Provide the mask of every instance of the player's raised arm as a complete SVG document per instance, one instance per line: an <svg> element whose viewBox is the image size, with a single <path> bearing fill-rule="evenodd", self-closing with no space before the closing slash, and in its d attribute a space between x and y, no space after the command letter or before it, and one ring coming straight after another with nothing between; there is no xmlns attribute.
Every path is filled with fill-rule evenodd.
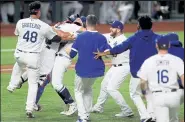
<svg viewBox="0 0 185 122"><path fill-rule="evenodd" d="M61 30L57 30L56 28L52 26L53 31L61 38L60 41L62 40L63 41L73 41L75 38L74 34L68 33L70 32L65 32Z"/></svg>

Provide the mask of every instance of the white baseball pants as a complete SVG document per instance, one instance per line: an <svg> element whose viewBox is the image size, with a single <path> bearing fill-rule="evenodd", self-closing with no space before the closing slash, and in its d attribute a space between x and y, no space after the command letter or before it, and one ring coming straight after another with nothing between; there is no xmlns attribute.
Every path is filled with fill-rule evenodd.
<svg viewBox="0 0 185 122"><path fill-rule="evenodd" d="M135 78L131 76L129 89L130 91L130 96L137 108L140 116L140 119L144 119L152 117L147 110L143 101L141 97L141 91L140 84L140 80L139 78ZM146 99L149 98L147 95ZM152 109L152 105L151 107L148 108ZM147 102L149 101L151 100L147 100ZM148 104L151 105L153 104ZM149 95L151 95L150 93ZM151 96L150 97L151 99Z"/></svg>
<svg viewBox="0 0 185 122"><path fill-rule="evenodd" d="M155 109L154 109L156 117L157 122L179 122L179 121L176 115L177 115L178 109L179 111L180 103L181 95L179 90L175 92L159 92L153 93L153 98Z"/></svg>
<svg viewBox="0 0 185 122"><path fill-rule="evenodd" d="M28 92L26 106L26 110L32 112L33 110L36 99L37 91L38 87L39 75L40 57L40 53L26 53L18 51L16 51L14 55L16 60L16 62L13 68L11 79L9 85L15 88L16 88L20 81L20 78L24 70L25 67L27 72L28 78Z"/></svg>
<svg viewBox="0 0 185 122"><path fill-rule="evenodd" d="M49 49L45 47L41 52L40 55L40 64L39 69L40 67L39 72L40 77L42 75L46 75L50 74L53 68L53 67L55 60L55 55L56 51L52 49ZM22 78L25 79L23 80L28 79L27 72L26 71L22 74ZM43 82L46 78L47 77L42 77L42 78ZM21 81L21 80L19 77L20 81ZM41 82L42 82L42 81L38 81ZM12 82L14 82L13 80Z"/></svg>
<svg viewBox="0 0 185 122"><path fill-rule="evenodd" d="M121 85L125 80L125 79L128 75L130 72L130 68L129 64L127 65L125 65L116 67L112 66L108 71L105 76L101 84L101 88L99 98L98 96L97 104L94 106L102 109L103 109L103 105L104 105L109 95L113 98L120 107L123 112L125 112L125 114L130 113L132 112L131 108L128 105L119 91L118 91Z"/></svg>
<svg viewBox="0 0 185 122"><path fill-rule="evenodd" d="M71 63L71 59L64 56L56 56L55 63L54 61L54 66L52 72L52 84L53 88L57 91L59 91L63 88L64 84L63 86L63 80L64 74L67 70L67 69Z"/></svg>
<svg viewBox="0 0 185 122"><path fill-rule="evenodd" d="M78 117L79 115L80 119L84 119L88 120L90 115L90 113L92 106L93 100L93 96L92 87L96 79L97 78L83 78L77 75L75 75L75 90L74 88L75 93L75 97L77 105L78 111Z"/></svg>

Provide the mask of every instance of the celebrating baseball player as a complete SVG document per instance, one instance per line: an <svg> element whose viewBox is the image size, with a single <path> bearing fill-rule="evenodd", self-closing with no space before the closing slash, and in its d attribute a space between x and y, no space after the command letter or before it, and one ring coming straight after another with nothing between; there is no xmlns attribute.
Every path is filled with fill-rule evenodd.
<svg viewBox="0 0 185 122"><path fill-rule="evenodd" d="M179 38L177 34L175 33L167 33L169 34L165 35L170 41L170 47L168 51L169 53L176 56L180 58L184 61L184 47L183 49L182 44L179 40ZM184 88L182 84L181 85L182 81L181 83L180 79L178 79L179 87L180 85L181 97L181 104L185 103L184 102Z"/></svg>
<svg viewBox="0 0 185 122"><path fill-rule="evenodd" d="M16 25L15 32L14 32L18 37L18 41L14 55L16 62L13 68L13 69L10 82L8 88L7 86L8 91L12 92L17 88L19 84L19 80L24 70L25 67L27 72L28 78L28 92L26 106L26 114L28 118L32 118L34 117L33 112L34 106L36 99L37 92L39 80L39 76L40 58L40 53L44 45L45 39L49 39L52 42L59 42L64 39L68 40L73 38L66 38L71 36L71 34L66 35L61 32L58 32L58 36L49 25L39 20L41 14L40 9L41 5L39 1L36 1L29 4L30 16L29 18L22 19L18 21Z"/></svg>
<svg viewBox="0 0 185 122"><path fill-rule="evenodd" d="M151 99L152 95L150 92L146 94L147 100L147 110L146 108L144 103L141 98L141 90L139 86L140 80L137 75L137 72L141 66L144 61L149 57L156 54L157 52L156 48L155 47L155 41L158 37L159 39L159 35L154 33L151 29L152 27L152 21L150 17L146 16L141 16L138 20L138 30L134 35L130 37L125 41L111 49L109 50L111 51L101 52L96 52L96 57L94 58L98 58L101 56L119 54L129 49L130 49L130 69L132 76L131 75L130 86L130 95L136 106L139 112L141 120L141 122L150 122L151 120L155 122L155 116L153 112L153 108Z"/></svg>
<svg viewBox="0 0 185 122"><path fill-rule="evenodd" d="M36 103L34 107L34 110L38 111L42 108L41 107L38 103L43 92L44 92L45 86L50 82L48 81L52 80L52 84L54 88L57 92L58 94L68 107L67 111L61 112L61 114L67 115L71 115L77 110L76 105L69 92L67 88L63 86L63 76L67 68L71 63L71 61L66 51L69 50L71 44L73 43L60 43L60 45L56 43L50 42L47 40L46 44L47 44L45 48L43 50L41 54L41 60L40 77L40 81L43 82L41 86L39 86L39 90L38 88ZM86 18L83 16L79 17L78 15L71 15L65 22L56 24L54 29L56 29L55 31L61 30L66 32L75 33L75 35L77 35L76 32L81 32L85 30L86 29L81 26L85 24L84 22ZM23 84L26 81L23 79L27 79L27 74L26 72L22 75L21 79ZM51 80L49 73L50 74L51 70L53 75ZM57 90L61 88L60 87L64 89L62 90ZM62 84L61 82L62 80Z"/></svg>
<svg viewBox="0 0 185 122"><path fill-rule="evenodd" d="M179 120L176 120L176 114L180 106L180 103L181 95L179 91L178 77L180 77L181 81L184 87L184 64L183 60L178 57L175 56L168 53L168 49L170 46L170 41L167 37L161 36L157 41L156 47L158 50L158 54L152 56L146 60L145 61L142 65L140 70L138 73L138 77L140 77L141 81L141 85L142 93L146 95L146 93L147 86L152 93L155 113L157 122L179 122Z"/></svg>
<svg viewBox="0 0 185 122"><path fill-rule="evenodd" d="M129 50L127 51L117 55L113 56L112 61L112 66L108 71L105 76L101 84L101 88L99 97L98 98L97 102L94 107L93 106L92 112L97 112L102 113L103 111L103 106L105 103L108 97L108 95L111 95L116 102L120 107L121 108L121 112L120 113L115 115L117 117L129 117L133 116L133 113L130 107L128 106L120 92L118 90L128 74L130 73L129 58L129 52L130 52ZM119 21L115 21L111 24L111 28L110 29L111 33L105 35L110 46L113 47L114 47L119 44L126 40L126 38L123 33L123 24Z"/></svg>
<svg viewBox="0 0 185 122"><path fill-rule="evenodd" d="M68 43L64 45L66 46L62 46L56 54L56 56L52 72L52 80L51 78L53 88L55 89L58 94L63 100L65 104L66 104L68 109L67 110L60 113L61 114L68 115L72 115L75 111L76 113L77 109L76 104L72 98L72 97L68 90L63 84L63 80L64 74L71 63L72 61L70 57L67 52L70 50L73 43L74 42L68 42ZM60 25L57 25L57 29L72 33L76 36L78 35L78 32L81 32L85 30L83 26L83 24L85 21L84 17L75 17L77 18L73 20L74 22L70 24L71 23L64 23Z"/></svg>
<svg viewBox="0 0 185 122"><path fill-rule="evenodd" d="M75 68L76 72L75 81L75 96L77 104L79 118L78 118L77 122L86 122L88 121L90 116L90 112L92 108L93 96L92 90L92 86L94 83L97 77L100 77L104 75L105 67L103 60L100 58L97 60L93 59L95 55L92 53L98 50L104 51L110 48L105 37L103 35L96 31L97 19L94 15L89 15L87 16L86 25L87 31L80 34L78 36L74 42L71 49L70 53L69 53L71 58L74 58L77 54L78 52L78 59Z"/></svg>

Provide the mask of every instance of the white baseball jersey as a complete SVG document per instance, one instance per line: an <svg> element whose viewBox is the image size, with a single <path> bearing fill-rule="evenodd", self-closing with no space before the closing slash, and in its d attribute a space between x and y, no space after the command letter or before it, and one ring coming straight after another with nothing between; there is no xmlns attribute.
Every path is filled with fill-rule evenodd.
<svg viewBox="0 0 185 122"><path fill-rule="evenodd" d="M120 54L118 54L115 56L113 56L112 60L112 64L116 64L129 63L129 56L130 50L128 50ZM124 34L121 35L114 38L111 36L109 35L111 34L103 34L107 39L107 40L109 44L112 48L116 46L117 45L121 44L123 42L127 39L124 35Z"/></svg>
<svg viewBox="0 0 185 122"><path fill-rule="evenodd" d="M79 29L80 31L81 26L79 26L75 24L63 23L65 24L62 24L58 26L57 25L57 29L67 32L73 33L76 37L78 33L77 32ZM68 42L59 52L64 55L68 57L69 57L65 50L67 48L71 47L73 43L74 42Z"/></svg>
<svg viewBox="0 0 185 122"><path fill-rule="evenodd" d="M56 35L56 34L49 25L38 19L26 18L24 19L22 19L17 22L16 27L14 34L18 36L18 42L16 48L17 49L30 52L41 52L42 48L43 48L44 44L46 38L50 40L51 39Z"/></svg>
<svg viewBox="0 0 185 122"><path fill-rule="evenodd" d="M147 59L143 64L139 72L138 71L138 76L143 79L147 81L148 81L148 85L150 90L153 91L173 89L179 89L178 80L177 82L178 76L184 75L184 62L179 58L170 54L161 55L157 54Z"/></svg>

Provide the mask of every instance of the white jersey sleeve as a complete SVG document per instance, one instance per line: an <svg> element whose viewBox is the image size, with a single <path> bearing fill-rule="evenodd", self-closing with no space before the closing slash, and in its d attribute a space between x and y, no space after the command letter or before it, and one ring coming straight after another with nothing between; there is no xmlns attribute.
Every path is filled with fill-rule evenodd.
<svg viewBox="0 0 185 122"><path fill-rule="evenodd" d="M176 59L176 64L179 64L177 65L176 65L176 69L179 76L182 76L184 73L184 62L179 58Z"/></svg>
<svg viewBox="0 0 185 122"><path fill-rule="evenodd" d="M137 74L138 77L146 81L148 80L147 76L148 68L148 62L149 64L148 60L145 60Z"/></svg>
<svg viewBox="0 0 185 122"><path fill-rule="evenodd" d="M45 31L44 29L45 32L44 33L46 38L50 40L56 35L57 35L56 32L54 32L51 26L47 25Z"/></svg>

